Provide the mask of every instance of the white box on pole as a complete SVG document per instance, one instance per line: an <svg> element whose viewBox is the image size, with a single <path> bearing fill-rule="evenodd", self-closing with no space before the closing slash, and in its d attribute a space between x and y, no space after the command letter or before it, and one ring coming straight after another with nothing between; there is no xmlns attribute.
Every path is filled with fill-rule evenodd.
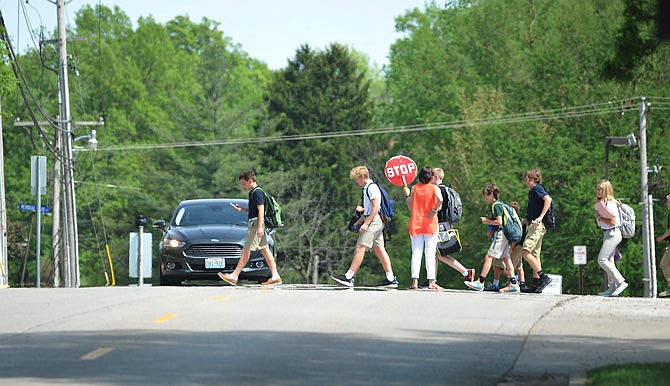
<svg viewBox="0 0 670 386"><path fill-rule="evenodd" d="M148 278L152 276L152 233L143 233L142 244L142 271L143 277ZM129 276L132 278L138 278L138 262L138 232L131 232L129 236Z"/></svg>

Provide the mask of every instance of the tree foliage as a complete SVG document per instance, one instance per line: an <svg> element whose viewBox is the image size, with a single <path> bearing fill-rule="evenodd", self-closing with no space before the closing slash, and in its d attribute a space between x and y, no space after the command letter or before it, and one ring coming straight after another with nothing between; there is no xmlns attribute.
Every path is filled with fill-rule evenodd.
<svg viewBox="0 0 670 386"><path fill-rule="evenodd" d="M100 147L120 146L114 150L77 153L76 174L82 280L83 285L103 285L108 266L104 244L109 244L118 283L127 283L128 232L133 230L133 217L140 212L154 220L167 218L181 199L209 197L246 197L236 178L243 169L257 169L260 184L281 201L288 226L278 230L280 269L286 282L327 282L329 273L347 269L356 235L343 230L362 193L347 177L352 166L368 165L375 180L382 180L385 161L397 154L409 155L419 164L445 168L447 182L460 192L466 210L459 228L465 249L456 257L467 266L479 268L489 243L478 217L489 212L480 191L488 181L500 185L504 202L518 201L525 212L527 190L520 176L529 168L541 168L547 188L556 201L559 223L543 243L543 265L548 272L563 275L564 292L577 293L578 268L572 264L572 245L587 245L589 262L584 271L587 294L599 292L603 276L595 261L603 237L592 221L596 184L604 175L605 138L639 132L638 109L644 95L651 104L647 134L647 153L650 164L664 167L659 174L649 173L649 192L660 199L668 193L663 178L670 167L670 150L667 138L670 104L670 47L654 37L653 1L607 0L572 1L564 0L461 1L428 4L396 17L396 29L404 35L389 48L390 64L382 69L369 68L365 56L336 42L320 50L305 44L297 48L285 67L273 72L246 53L209 18L196 23L181 15L162 25L150 17L140 18L135 27L120 8L83 6L77 13L71 34L88 37L88 41L68 44L71 59L70 92L74 120L104 120L106 126L96 128ZM34 127L10 127L4 131L7 197L12 245L10 282L20 282L22 257L35 252L33 246L20 244L30 233L31 216L17 210L19 202L33 202L28 188L30 155L46 155L54 162L42 139L52 141L56 129L48 128L42 136ZM56 47L46 45L41 52L29 51L18 60L37 104L50 116L57 115ZM638 149L609 148L609 175L618 197L632 204L640 217L640 154ZM406 224L410 213L399 203L393 225L398 233L386 244L402 286L409 282L410 247ZM620 246L625 259L618 265L631 284L630 294L642 295L642 240L638 235ZM3 113L7 120L28 119L28 106L14 90L7 61L0 72ZM356 282L372 283L382 271L375 257L367 257ZM460 275L441 265L438 279L446 286L461 288ZM44 220L43 255L49 256L50 219ZM665 211L655 205L656 233L664 226ZM234 139L238 145L202 146L208 142ZM401 202L401 189L388 187L392 197ZM90 133L91 127L77 127L75 136ZM27 275L35 274L29 257Z"/></svg>

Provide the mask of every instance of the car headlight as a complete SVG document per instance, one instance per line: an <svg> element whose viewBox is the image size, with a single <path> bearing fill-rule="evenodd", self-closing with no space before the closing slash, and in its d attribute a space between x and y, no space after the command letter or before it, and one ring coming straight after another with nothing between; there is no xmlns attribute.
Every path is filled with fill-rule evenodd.
<svg viewBox="0 0 670 386"><path fill-rule="evenodd" d="M165 244L166 248L180 248L184 246L185 244L185 242L178 239L172 238L168 239L166 239Z"/></svg>

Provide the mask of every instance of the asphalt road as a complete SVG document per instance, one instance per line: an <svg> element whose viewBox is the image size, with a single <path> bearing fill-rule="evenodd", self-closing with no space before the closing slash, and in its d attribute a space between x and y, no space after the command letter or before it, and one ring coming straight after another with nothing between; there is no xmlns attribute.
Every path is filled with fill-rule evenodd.
<svg viewBox="0 0 670 386"><path fill-rule="evenodd" d="M331 286L284 285L278 288L206 286L202 287L116 287L68 289L0 289L0 385L330 385L475 385L524 384L557 385L578 384L587 369L613 363L668 361L670 349L670 304L666 299L612 298L585 296L479 293L471 291L350 290Z"/></svg>

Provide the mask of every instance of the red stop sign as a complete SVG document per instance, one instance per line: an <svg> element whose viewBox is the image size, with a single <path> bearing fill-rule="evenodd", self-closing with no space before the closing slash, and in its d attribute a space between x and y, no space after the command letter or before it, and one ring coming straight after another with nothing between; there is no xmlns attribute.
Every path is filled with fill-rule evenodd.
<svg viewBox="0 0 670 386"><path fill-rule="evenodd" d="M395 156L388 160L385 167L385 174L388 180L393 184L399 186L405 185L411 182L416 178L417 172L417 165L411 158L404 156Z"/></svg>

